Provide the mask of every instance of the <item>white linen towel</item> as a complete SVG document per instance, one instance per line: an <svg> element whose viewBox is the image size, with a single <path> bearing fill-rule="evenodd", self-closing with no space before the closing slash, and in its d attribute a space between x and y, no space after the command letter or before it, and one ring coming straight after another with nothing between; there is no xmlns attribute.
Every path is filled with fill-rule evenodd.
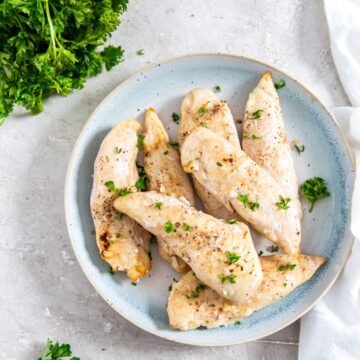
<svg viewBox="0 0 360 360"><path fill-rule="evenodd" d="M335 64L344 88L351 102L354 107L339 107L332 110L334 114L348 139L356 161L356 176L352 205L352 213L351 230L355 237L355 240L351 255L343 271L335 284L321 302L310 312L302 318L301 323L299 351L299 360L360 360L360 180L359 176L360 172L360 0L324 0L325 11L329 29L331 49Z"/></svg>

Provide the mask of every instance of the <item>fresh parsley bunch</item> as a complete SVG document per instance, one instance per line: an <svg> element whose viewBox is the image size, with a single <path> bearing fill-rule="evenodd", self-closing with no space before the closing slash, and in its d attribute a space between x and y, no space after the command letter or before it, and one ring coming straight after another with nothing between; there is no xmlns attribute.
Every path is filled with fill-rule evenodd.
<svg viewBox="0 0 360 360"><path fill-rule="evenodd" d="M126 11L128 0L2 0L0 4L0 125L12 111L15 104L25 107L33 114L37 114L43 110L43 100L55 93L67 96L74 89L81 89L84 85L86 77L92 76L101 72L103 63L108 71L122 60L123 52L122 47L107 46L101 52L97 51L97 47L103 44L120 23L119 15Z"/></svg>

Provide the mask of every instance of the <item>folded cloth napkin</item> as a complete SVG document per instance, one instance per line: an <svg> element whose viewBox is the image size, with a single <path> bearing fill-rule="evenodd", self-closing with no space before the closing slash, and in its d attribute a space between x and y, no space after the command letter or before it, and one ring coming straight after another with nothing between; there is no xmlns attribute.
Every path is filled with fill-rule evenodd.
<svg viewBox="0 0 360 360"><path fill-rule="evenodd" d="M351 102L354 107L339 107L332 110L347 138L352 149L356 164L356 177L352 202L352 213L351 230L355 237L355 241L352 252L342 273L337 281L326 296L312 311L302 318L301 323L299 351L299 360L360 360L360 354L360 175L360 39L360 0L324 0L326 17L328 22L332 55L343 86Z"/></svg>

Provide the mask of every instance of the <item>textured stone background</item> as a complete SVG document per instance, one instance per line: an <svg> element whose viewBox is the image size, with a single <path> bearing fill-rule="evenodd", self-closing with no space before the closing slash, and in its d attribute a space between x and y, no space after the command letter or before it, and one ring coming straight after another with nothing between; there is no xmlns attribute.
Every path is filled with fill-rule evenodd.
<svg viewBox="0 0 360 360"><path fill-rule="evenodd" d="M130 0L129 10L122 19L122 23L110 43L121 43L126 50L125 62L110 73L104 73L88 81L84 90L75 93L68 98L54 97L47 102L43 113L36 117L30 117L19 111L0 128L0 301L1 305L0 326L0 359L12 360L35 359L41 352L47 337L71 343L75 354L83 359L166 359L171 356L180 359L264 359L291 360L297 357L299 322L265 339L238 346L218 348L199 348L175 344L145 333L122 318L100 298L85 277L75 259L69 242L64 219L63 190L66 167L74 143L84 123L101 100L117 85L133 73L148 64L174 56L194 52L228 52L252 56L282 68L304 83L329 106L346 105L348 101L339 82L330 53L326 22L321 1L294 0L290 1L272 0L253 1L177 0ZM145 56L136 56L138 49L144 49Z"/></svg>

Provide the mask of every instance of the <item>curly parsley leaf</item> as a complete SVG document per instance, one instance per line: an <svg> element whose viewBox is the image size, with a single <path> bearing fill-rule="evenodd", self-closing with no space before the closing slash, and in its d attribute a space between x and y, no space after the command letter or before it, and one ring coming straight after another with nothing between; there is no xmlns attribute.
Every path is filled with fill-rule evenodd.
<svg viewBox="0 0 360 360"><path fill-rule="evenodd" d="M319 177L314 177L314 178L306 180L300 187L303 194L306 199L310 201L311 205L308 212L312 212L313 209L316 202L326 197L330 196L330 192L328 190L326 185L325 180Z"/></svg>
<svg viewBox="0 0 360 360"><path fill-rule="evenodd" d="M72 354L71 348L69 344L60 344L57 342L54 344L49 338L47 341L43 356L38 358L38 360L60 360L64 358L69 358ZM72 357L68 360L80 360L80 358L76 357Z"/></svg>

